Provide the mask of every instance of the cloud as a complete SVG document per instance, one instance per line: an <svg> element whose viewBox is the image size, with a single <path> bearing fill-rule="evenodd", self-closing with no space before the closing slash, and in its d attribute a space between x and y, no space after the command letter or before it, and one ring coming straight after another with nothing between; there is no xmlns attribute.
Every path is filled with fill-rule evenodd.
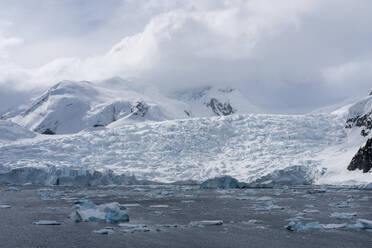
<svg viewBox="0 0 372 248"><path fill-rule="evenodd" d="M198 86L207 84L239 87L255 104L265 107L270 111L288 112L290 111L301 112L328 104L346 97L365 94L371 77L372 45L372 17L368 11L372 6L371 1L361 0L356 5L347 0L285 0L281 1L269 0L226 0L182 1L158 0L118 1L112 0L104 7L96 1L90 5L76 5L76 1L68 2L59 15L64 18L64 11L71 18L62 29L58 22L50 25L45 34L39 35L44 40L38 45L25 43L22 47L36 48L41 57L50 58L49 62L31 69L20 66L13 62L0 64L0 87L22 91L45 88L62 79L81 80L99 80L115 76L126 78L134 78L138 83L155 85L163 90ZM49 39L48 35L55 34L53 27L63 31L58 37L63 43ZM67 56L51 58L51 54L61 55L59 51L66 51ZM111 42L121 35L123 38L118 43ZM86 17L79 21L79 13L85 13ZM74 56L74 51L89 51ZM95 14L95 10L102 8L102 14ZM53 6L46 5L48 10L53 10Z"/></svg>

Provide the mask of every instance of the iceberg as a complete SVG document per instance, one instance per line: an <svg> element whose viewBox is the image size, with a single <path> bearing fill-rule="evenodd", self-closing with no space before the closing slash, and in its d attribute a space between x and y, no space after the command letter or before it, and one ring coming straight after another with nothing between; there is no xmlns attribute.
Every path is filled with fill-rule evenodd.
<svg viewBox="0 0 372 248"><path fill-rule="evenodd" d="M92 202L88 200L83 200L85 201L80 201L76 202L75 207L75 211L71 214L70 218L76 222L106 222L110 223L129 222L129 216L125 210L121 207L119 203L115 202L98 205L96 205Z"/></svg>

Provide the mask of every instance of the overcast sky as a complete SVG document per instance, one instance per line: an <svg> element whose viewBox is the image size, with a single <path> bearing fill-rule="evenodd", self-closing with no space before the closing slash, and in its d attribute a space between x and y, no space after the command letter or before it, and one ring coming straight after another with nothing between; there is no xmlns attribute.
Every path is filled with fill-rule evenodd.
<svg viewBox="0 0 372 248"><path fill-rule="evenodd" d="M10 106L24 102L31 94L46 89L60 80L98 80L119 76L144 84L155 85L162 90L210 85L224 86L229 85L241 89L253 103L271 112L304 112L349 98L367 95L372 88L372 1L368 0L190 0L29 0L21 1L0 0L0 111Z"/></svg>

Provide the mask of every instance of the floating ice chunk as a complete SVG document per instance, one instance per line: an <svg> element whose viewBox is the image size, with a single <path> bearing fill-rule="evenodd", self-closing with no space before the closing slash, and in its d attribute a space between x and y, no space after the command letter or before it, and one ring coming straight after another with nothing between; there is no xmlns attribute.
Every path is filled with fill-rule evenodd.
<svg viewBox="0 0 372 248"><path fill-rule="evenodd" d="M16 187L10 187L8 188L4 191L18 192L20 191L20 189Z"/></svg>
<svg viewBox="0 0 372 248"><path fill-rule="evenodd" d="M188 203L193 203L196 201L192 200L185 200L181 201L181 203L190 204Z"/></svg>
<svg viewBox="0 0 372 248"><path fill-rule="evenodd" d="M150 228L146 226L148 225L142 224L135 224L123 223L119 223L120 231L127 233L142 232L149 232L150 230Z"/></svg>
<svg viewBox="0 0 372 248"><path fill-rule="evenodd" d="M223 223L223 221L221 220L204 220L200 221L194 221L190 222L190 224L189 225L194 227L198 227L211 226L222 225Z"/></svg>
<svg viewBox="0 0 372 248"><path fill-rule="evenodd" d="M168 205L163 205L159 204L161 205L150 205L150 208L167 208L170 206Z"/></svg>
<svg viewBox="0 0 372 248"><path fill-rule="evenodd" d="M257 199L257 197L245 196L239 196L234 199L239 200L252 200L252 201Z"/></svg>
<svg viewBox="0 0 372 248"><path fill-rule="evenodd" d="M331 229L335 229L344 228L348 226L346 223L338 224L321 224L318 222L311 222L304 225L298 218L293 218L287 226L285 226L286 228L287 229L291 231L307 231L314 230Z"/></svg>
<svg viewBox="0 0 372 248"><path fill-rule="evenodd" d="M9 205L2 204L4 205L0 205L0 209L11 208L11 206Z"/></svg>
<svg viewBox="0 0 372 248"><path fill-rule="evenodd" d="M371 190L372 188L372 183L368 183L370 184L364 184L359 186L360 189L366 189Z"/></svg>
<svg viewBox="0 0 372 248"><path fill-rule="evenodd" d="M318 222L314 222L308 223L304 225L300 222L291 221L285 228L290 231L301 231L316 230L321 229L324 227Z"/></svg>
<svg viewBox="0 0 372 248"><path fill-rule="evenodd" d="M40 221L33 222L33 224L38 225L58 225L62 224L58 222L53 220L38 220Z"/></svg>
<svg viewBox="0 0 372 248"><path fill-rule="evenodd" d="M75 206L76 210L72 213L70 217L76 222L86 221L97 222L106 222L113 223L124 222L129 221L129 215L121 208L119 203L115 202L98 205L96 205L87 199L86 201L81 201L77 202Z"/></svg>
<svg viewBox="0 0 372 248"><path fill-rule="evenodd" d="M129 203L127 204L120 204L120 206L127 208L135 207L139 207L141 205L137 203Z"/></svg>
<svg viewBox="0 0 372 248"><path fill-rule="evenodd" d="M356 229L361 229L363 230L368 229L372 229L372 220L361 219L357 219L355 224L349 225L348 226L349 228Z"/></svg>
<svg viewBox="0 0 372 248"><path fill-rule="evenodd" d="M316 206L309 204L307 204L303 207L308 208L314 208Z"/></svg>
<svg viewBox="0 0 372 248"><path fill-rule="evenodd" d="M255 200L259 201L270 201L274 198L266 196L265 196L261 197L260 197Z"/></svg>
<svg viewBox="0 0 372 248"><path fill-rule="evenodd" d="M251 224L249 225L256 224L261 224L264 222L261 220L252 219L250 220L241 222L244 224Z"/></svg>
<svg viewBox="0 0 372 248"><path fill-rule="evenodd" d="M335 203L330 203L329 206L341 208L350 208L351 206L349 203L349 201L341 201L343 202Z"/></svg>
<svg viewBox="0 0 372 248"><path fill-rule="evenodd" d="M106 235L112 234L114 232L112 228L105 228L101 229L92 231L97 234L101 234Z"/></svg>
<svg viewBox="0 0 372 248"><path fill-rule="evenodd" d="M341 223L343 224L322 224L322 227L325 229L337 229L346 227L348 225L345 223Z"/></svg>
<svg viewBox="0 0 372 248"><path fill-rule="evenodd" d="M246 188L247 186L247 184L239 182L237 179L233 178L230 176L220 176L222 177L217 177L204 181L200 186L201 189L227 189Z"/></svg>
<svg viewBox="0 0 372 248"><path fill-rule="evenodd" d="M316 209L304 209L303 212L306 213L319 213L320 211Z"/></svg>
<svg viewBox="0 0 372 248"><path fill-rule="evenodd" d="M350 219L357 215L357 213L356 212L350 213L343 213L339 212L335 212L333 213L329 216L334 218L341 219Z"/></svg>

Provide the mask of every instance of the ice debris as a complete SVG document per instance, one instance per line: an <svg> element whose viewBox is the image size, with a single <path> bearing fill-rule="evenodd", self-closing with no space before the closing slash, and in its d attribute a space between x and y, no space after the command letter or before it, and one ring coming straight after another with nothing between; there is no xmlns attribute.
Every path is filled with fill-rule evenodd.
<svg viewBox="0 0 372 248"><path fill-rule="evenodd" d="M158 204L160 205L150 205L150 208L167 208L170 206L166 205Z"/></svg>
<svg viewBox="0 0 372 248"><path fill-rule="evenodd" d="M60 225L61 223L54 220L38 220L40 221L33 222L33 224L38 225Z"/></svg>
<svg viewBox="0 0 372 248"><path fill-rule="evenodd" d="M97 234L107 235L111 234L115 233L114 232L113 228L109 227L105 227L105 228L97 230L92 231Z"/></svg>
<svg viewBox="0 0 372 248"><path fill-rule="evenodd" d="M250 225L257 224L261 224L264 222L261 220L252 219L250 220L241 222L244 224L248 224Z"/></svg>
<svg viewBox="0 0 372 248"><path fill-rule="evenodd" d="M103 222L114 223L125 222L129 221L129 216L122 206L121 208L120 203L115 202L98 205L96 205L92 202L88 200L84 200L76 202L75 207L75 211L71 214L70 218L76 222L88 221L93 222Z"/></svg>
<svg viewBox="0 0 372 248"><path fill-rule="evenodd" d="M334 218L341 219L351 219L358 214L356 212L350 213L339 212L335 212L333 213L329 216Z"/></svg>
<svg viewBox="0 0 372 248"><path fill-rule="evenodd" d="M349 225L348 226L349 228L358 229L366 230L367 229L372 229L372 220L361 219L357 219L355 224Z"/></svg>
<svg viewBox="0 0 372 248"><path fill-rule="evenodd" d="M121 223L120 225L119 223L120 231L126 233L143 232L149 232L151 230L147 225L143 224L135 224L125 223Z"/></svg>
<svg viewBox="0 0 372 248"><path fill-rule="evenodd" d="M221 220L204 220L200 221L194 221L190 222L190 224L189 225L193 227L198 227L213 226L222 225L223 223L223 221Z"/></svg>
<svg viewBox="0 0 372 248"><path fill-rule="evenodd" d="M342 228L346 227L346 224L321 224L318 222L311 222L306 224L302 224L302 222L298 220L291 220L288 225L285 226L286 229L290 231L309 231L313 230L330 229L335 229Z"/></svg>
<svg viewBox="0 0 372 248"><path fill-rule="evenodd" d="M330 203L329 206L341 208L350 208L351 206L348 200L346 201L344 201L336 203Z"/></svg>
<svg viewBox="0 0 372 248"><path fill-rule="evenodd" d="M0 206L0 210L1 209L11 208L11 206L9 205L1 204Z"/></svg>

